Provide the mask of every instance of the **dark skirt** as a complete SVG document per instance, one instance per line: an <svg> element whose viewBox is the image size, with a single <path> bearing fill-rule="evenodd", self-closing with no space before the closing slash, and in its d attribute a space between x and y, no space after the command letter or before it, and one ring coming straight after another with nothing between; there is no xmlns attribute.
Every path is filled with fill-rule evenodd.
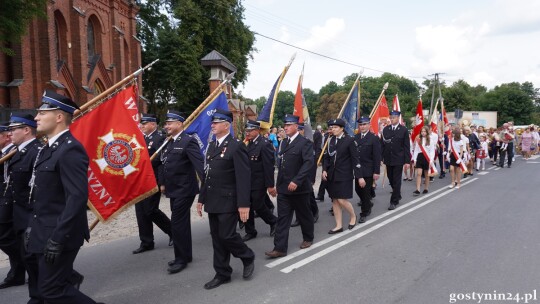
<svg viewBox="0 0 540 304"><path fill-rule="evenodd" d="M327 190L331 199L351 199L353 196L353 180L350 180L346 181L328 181L327 186Z"/></svg>
<svg viewBox="0 0 540 304"><path fill-rule="evenodd" d="M448 153L452 153L450 155L450 165L457 167L459 167L459 164L456 163L457 159L455 158L453 153L450 152Z"/></svg>
<svg viewBox="0 0 540 304"><path fill-rule="evenodd" d="M423 153L419 153L417 156L417 158L415 164L415 168L424 170L428 170L429 168L429 164L425 157Z"/></svg>

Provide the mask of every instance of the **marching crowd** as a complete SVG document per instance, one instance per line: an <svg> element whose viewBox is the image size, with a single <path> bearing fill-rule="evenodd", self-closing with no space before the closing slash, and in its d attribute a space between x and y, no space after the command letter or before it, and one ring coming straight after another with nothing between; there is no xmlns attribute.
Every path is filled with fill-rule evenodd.
<svg viewBox="0 0 540 304"><path fill-rule="evenodd" d="M245 244L257 236L255 213L268 225L274 246L264 254L269 258L279 258L288 254L290 227L299 226L303 236L298 248L307 249L315 242L314 225L320 216L316 200L324 200L325 192L330 196L335 223L327 234L337 234L366 222L371 213L377 180L387 180L392 188L388 210L395 210L401 201L401 182L416 179L415 195L428 194L430 179L437 175L442 179L450 172L449 187L459 189L463 178L485 169L487 159L500 167L511 167L517 146L526 159L539 151L538 127L530 126L517 135L511 123L505 123L497 130L465 125L447 126L441 136L426 126L412 139L408 128L400 123L401 112L392 111L378 134L372 133L370 117L358 118L358 134L346 134L345 129L346 122L340 118L329 120L326 133L319 126L310 140L303 136L304 127L296 115L285 115L283 129L273 128L270 133L262 132L259 122L249 120L245 126L245 141L234 138L230 132L233 116L230 111L218 109L212 115L211 130L215 138L203 154L195 135L184 133L185 114L171 109L166 114L165 129L167 137L159 133L157 115L142 114L141 127L150 156L163 145L163 151L151 163L161 192L145 199L136 205L137 222L139 227L140 246L132 252L138 254L154 249L153 223L169 236L174 257L167 265L168 274L180 273L192 262L192 248L190 210L197 196L196 207L198 214L208 213L213 250L214 277L204 285L204 289L212 289L231 281L230 256L238 258L243 262L243 279L250 279L254 273L255 252ZM88 157L81 145L69 132L69 125L76 106L69 98L47 91L44 95L37 116L13 114L10 122L0 128L0 147L4 156L15 150L14 157L4 163L0 216L0 249L9 256L11 269L0 288L23 285L28 274L29 303L97 303L78 290L84 277L73 269L73 263L82 244L90 237L86 215ZM171 218L158 209L161 194L170 199ZM321 182L316 196L314 189L320 154L322 157ZM360 200L361 212L357 215L351 202L354 190ZM43 146L36 138L36 131L46 134L49 141ZM277 198L277 217L269 196ZM246 231L242 237L236 229L239 223Z"/></svg>

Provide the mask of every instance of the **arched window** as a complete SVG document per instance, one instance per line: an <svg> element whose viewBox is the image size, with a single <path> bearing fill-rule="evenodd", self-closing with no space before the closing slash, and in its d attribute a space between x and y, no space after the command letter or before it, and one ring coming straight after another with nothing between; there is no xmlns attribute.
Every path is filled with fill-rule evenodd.
<svg viewBox="0 0 540 304"><path fill-rule="evenodd" d="M102 82L98 79L97 78L94 84L94 94L97 95L105 91L105 87Z"/></svg>
<svg viewBox="0 0 540 304"><path fill-rule="evenodd" d="M87 40L88 58L89 63L94 56L101 53L101 25L99 20L95 15L91 15L88 20L87 27Z"/></svg>
<svg viewBox="0 0 540 304"><path fill-rule="evenodd" d="M55 33L55 38L56 56L56 60L58 61L67 59L67 25L65 20L62 14L59 10L54 11Z"/></svg>

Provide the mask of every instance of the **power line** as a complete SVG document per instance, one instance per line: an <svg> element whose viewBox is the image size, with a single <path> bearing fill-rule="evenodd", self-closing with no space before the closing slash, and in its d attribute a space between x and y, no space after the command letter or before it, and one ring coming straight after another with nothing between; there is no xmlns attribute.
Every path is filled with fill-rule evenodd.
<svg viewBox="0 0 540 304"><path fill-rule="evenodd" d="M390 72L380 70L360 65L326 55L297 46L265 35L261 34L257 32L253 32L255 35L260 36L273 41L286 45L290 47L298 49L324 58L342 63L353 66L381 73L390 73ZM410 78L417 78L419 79L423 77L407 76L405 77Z"/></svg>

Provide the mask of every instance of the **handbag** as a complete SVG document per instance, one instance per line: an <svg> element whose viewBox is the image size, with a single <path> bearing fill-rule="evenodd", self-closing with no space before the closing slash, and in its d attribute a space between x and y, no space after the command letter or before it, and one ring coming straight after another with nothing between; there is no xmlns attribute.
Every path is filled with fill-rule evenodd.
<svg viewBox="0 0 540 304"><path fill-rule="evenodd" d="M486 152L482 149L478 150L476 150L475 157L481 159L487 158L486 157Z"/></svg>

